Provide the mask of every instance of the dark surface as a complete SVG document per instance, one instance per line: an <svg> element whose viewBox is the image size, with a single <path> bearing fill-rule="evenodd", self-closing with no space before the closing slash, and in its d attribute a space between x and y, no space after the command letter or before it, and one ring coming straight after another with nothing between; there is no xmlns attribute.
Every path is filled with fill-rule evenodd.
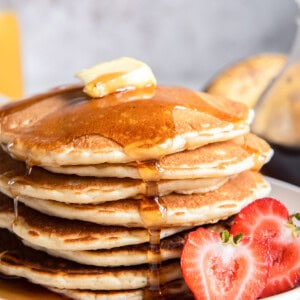
<svg viewBox="0 0 300 300"><path fill-rule="evenodd" d="M300 187L300 149L293 149L287 148L273 144L270 144L274 151L274 155L270 162L262 168L262 174L279 179L290 183L296 185Z"/></svg>

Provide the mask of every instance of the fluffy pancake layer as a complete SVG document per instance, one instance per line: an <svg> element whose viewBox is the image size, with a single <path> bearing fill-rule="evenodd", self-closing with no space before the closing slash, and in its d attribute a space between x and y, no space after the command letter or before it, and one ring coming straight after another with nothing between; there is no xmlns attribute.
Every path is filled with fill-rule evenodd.
<svg viewBox="0 0 300 300"><path fill-rule="evenodd" d="M263 140L253 134L249 134L229 141L218 142L201 147L194 150L186 151L173 154L163 157L156 162L159 174L159 179L172 179L219 178L239 173L252 168L260 169L262 165L269 161L273 153L269 145ZM127 177L141 179L142 177L139 164L135 163L127 164L108 164L92 165L47 167L47 169L55 173L74 174L82 176L111 177Z"/></svg>

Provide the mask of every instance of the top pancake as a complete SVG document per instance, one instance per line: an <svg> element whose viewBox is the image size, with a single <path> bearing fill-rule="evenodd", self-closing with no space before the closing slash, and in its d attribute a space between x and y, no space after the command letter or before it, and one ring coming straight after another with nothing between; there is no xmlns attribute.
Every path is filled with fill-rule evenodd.
<svg viewBox="0 0 300 300"><path fill-rule="evenodd" d="M157 87L154 97L146 100L140 100L130 92L119 92L100 99L91 99L82 92L82 87L70 86L63 89L56 90L2 107L0 111L0 141L12 155L30 164L47 166L110 163L121 163L140 160L156 159L165 155L189 149L194 149L208 143L225 140L241 135L249 131L249 125L253 113L243 104L178 87Z"/></svg>

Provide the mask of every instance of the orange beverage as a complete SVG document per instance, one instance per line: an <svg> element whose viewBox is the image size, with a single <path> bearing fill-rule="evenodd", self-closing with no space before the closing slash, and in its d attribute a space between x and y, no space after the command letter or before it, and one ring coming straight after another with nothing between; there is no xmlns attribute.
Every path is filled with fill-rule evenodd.
<svg viewBox="0 0 300 300"><path fill-rule="evenodd" d="M2 97L14 99L20 98L22 95L22 85L21 66L20 47L19 30L18 23L16 15L13 11L9 10L0 10L0 98Z"/></svg>

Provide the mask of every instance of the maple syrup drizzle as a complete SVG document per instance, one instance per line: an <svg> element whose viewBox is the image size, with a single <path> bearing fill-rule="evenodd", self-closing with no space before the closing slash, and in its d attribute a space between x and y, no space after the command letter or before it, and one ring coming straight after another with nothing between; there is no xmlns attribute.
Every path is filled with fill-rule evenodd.
<svg viewBox="0 0 300 300"><path fill-rule="evenodd" d="M137 162L139 174L146 185L146 194L140 202L139 210L144 226L148 229L149 237L149 246L147 254L149 267L148 286L144 291L143 298L147 300L156 298L159 299L163 299L163 293L161 287L161 276L160 272L162 259L160 249L160 240L161 228L164 227L166 215L167 215L167 205L162 200L159 195L158 182L160 179L163 171L160 167L159 160L150 160L152 161L141 162Z"/></svg>
<svg viewBox="0 0 300 300"><path fill-rule="evenodd" d="M17 222L19 214L18 210L18 206L19 196L17 196L13 198L14 206L14 219L13 223Z"/></svg>
<svg viewBox="0 0 300 300"><path fill-rule="evenodd" d="M13 188L15 184L24 182L25 180L26 182L26 177L30 176L31 172L32 174L33 165L32 161L28 160L26 162L25 174L23 175L15 176L8 180L8 185L9 191L13 199L14 215L14 219L13 223L16 223L18 219L19 213L18 208L19 196L20 196L17 191Z"/></svg>
<svg viewBox="0 0 300 300"><path fill-rule="evenodd" d="M160 247L160 234L161 230L152 228L153 229L149 229L149 247L147 255L149 268L149 275L148 279L149 283L147 288L144 289L143 299L147 300L154 299L164 299L163 292L161 288L161 263L162 261Z"/></svg>
<svg viewBox="0 0 300 300"><path fill-rule="evenodd" d="M81 94L83 94L82 89L82 85L80 84L75 84L71 85L68 85L62 86L55 88L52 89L47 92L32 96L28 98L22 100L11 102L7 104L2 106L0 110L0 118L13 114L29 107L48 98L54 97L55 96L59 96L63 93L69 93L71 97L75 97L74 94L78 94L79 90ZM3 128L2 127L2 123L0 127L2 133Z"/></svg>
<svg viewBox="0 0 300 300"><path fill-rule="evenodd" d="M26 162L26 166L25 177L27 177L31 175L33 168L34 164L33 160L31 160L27 159Z"/></svg>
<svg viewBox="0 0 300 300"><path fill-rule="evenodd" d="M8 188L11 196L13 200L14 212L14 223L17 220L18 216L18 195L14 189L13 186L14 186L16 182L18 182L20 176L16 176L8 180Z"/></svg>

